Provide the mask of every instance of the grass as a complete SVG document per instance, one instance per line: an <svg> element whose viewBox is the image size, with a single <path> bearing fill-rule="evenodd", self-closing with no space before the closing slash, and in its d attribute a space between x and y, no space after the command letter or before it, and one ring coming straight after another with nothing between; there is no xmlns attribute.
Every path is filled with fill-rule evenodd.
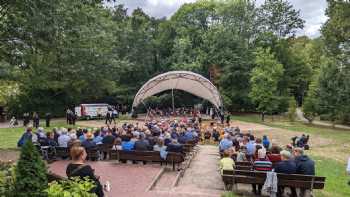
<svg viewBox="0 0 350 197"><path fill-rule="evenodd" d="M22 135L24 133L25 129L24 127L18 127L16 128L0 128L0 149L16 149L17 147L17 143L19 139ZM45 131L49 131L53 129L55 127L72 127L72 125L67 125L65 121L63 120L57 120L59 121L52 122L50 126L51 127L45 127L45 122L43 121L42 120L40 126L46 129L45 130Z"/></svg>
<svg viewBox="0 0 350 197"><path fill-rule="evenodd" d="M315 190L315 193L317 197L326 197L330 196L335 197L341 197L350 196L350 187L347 183L350 179L350 178L346 173L345 171L346 165L343 163L321 157L315 156L313 156L313 158L316 162L316 170L317 176L322 176L326 177L326 181L325 188L324 190Z"/></svg>

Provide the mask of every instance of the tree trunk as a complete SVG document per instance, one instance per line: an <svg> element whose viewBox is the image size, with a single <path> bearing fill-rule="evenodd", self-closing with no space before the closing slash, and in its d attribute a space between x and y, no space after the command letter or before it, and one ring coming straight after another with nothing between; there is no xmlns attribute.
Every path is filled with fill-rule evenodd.
<svg viewBox="0 0 350 197"><path fill-rule="evenodd" d="M261 119L263 123L265 118L265 113L263 111L261 114L261 118L263 119Z"/></svg>

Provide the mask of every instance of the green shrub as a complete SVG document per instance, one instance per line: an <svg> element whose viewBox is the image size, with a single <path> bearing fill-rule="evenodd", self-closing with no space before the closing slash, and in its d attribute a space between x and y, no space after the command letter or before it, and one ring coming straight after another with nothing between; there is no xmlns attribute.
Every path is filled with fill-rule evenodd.
<svg viewBox="0 0 350 197"><path fill-rule="evenodd" d="M95 187L95 186L93 181L86 179L82 180L78 178L75 178L71 179L58 182L55 181L49 184L49 188L46 190L48 194L48 197L78 197L76 196L83 197L96 197L96 194L88 192Z"/></svg>
<svg viewBox="0 0 350 197"><path fill-rule="evenodd" d="M17 163L15 170L15 187L16 197L22 197L34 196L36 197L47 196L47 193L45 191L48 185L47 176L47 168L38 151L31 141L27 140L27 141L23 146L21 150L20 158Z"/></svg>
<svg viewBox="0 0 350 197"><path fill-rule="evenodd" d="M1 163L0 161L0 197L6 196L10 196L13 194L14 188L15 171L14 170L15 166L10 163Z"/></svg>

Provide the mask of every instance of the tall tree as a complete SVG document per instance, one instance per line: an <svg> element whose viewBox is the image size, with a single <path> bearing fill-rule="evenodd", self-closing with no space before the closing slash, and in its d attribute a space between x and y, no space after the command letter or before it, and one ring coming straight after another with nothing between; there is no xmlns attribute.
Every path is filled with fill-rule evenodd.
<svg viewBox="0 0 350 197"><path fill-rule="evenodd" d="M295 10L290 2L286 0L265 0L264 4L263 4L259 10L259 20L260 28L262 32L271 32L280 38L288 36L293 36L298 29L302 29L304 26L304 22L300 16L300 11Z"/></svg>
<svg viewBox="0 0 350 197"><path fill-rule="evenodd" d="M271 52L269 48L265 49L261 48L258 48L256 54L256 59L255 61L256 67L252 70L250 82L251 84L251 91L249 95L254 103L256 104L256 108L262 115L262 121L264 121L264 117L265 113L272 113L278 110L280 103L282 98L278 91L278 84L282 77L284 72L283 65L279 63Z"/></svg>

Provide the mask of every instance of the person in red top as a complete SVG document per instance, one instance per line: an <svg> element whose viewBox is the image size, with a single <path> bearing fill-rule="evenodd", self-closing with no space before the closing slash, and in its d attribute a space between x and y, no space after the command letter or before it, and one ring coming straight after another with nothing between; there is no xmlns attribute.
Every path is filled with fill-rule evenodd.
<svg viewBox="0 0 350 197"><path fill-rule="evenodd" d="M262 148L258 150L258 157L255 161L253 165L254 170L257 171L271 171L272 169L272 165L271 160L270 162L266 156L266 150L263 148ZM258 185L258 191L256 186L256 184L252 184L253 193L260 196L261 194L262 185Z"/></svg>
<svg viewBox="0 0 350 197"><path fill-rule="evenodd" d="M269 160L270 161L271 161L273 165L281 161L281 155L279 154L281 149L280 147L276 146L272 146L271 151L271 152L267 154L267 156Z"/></svg>

